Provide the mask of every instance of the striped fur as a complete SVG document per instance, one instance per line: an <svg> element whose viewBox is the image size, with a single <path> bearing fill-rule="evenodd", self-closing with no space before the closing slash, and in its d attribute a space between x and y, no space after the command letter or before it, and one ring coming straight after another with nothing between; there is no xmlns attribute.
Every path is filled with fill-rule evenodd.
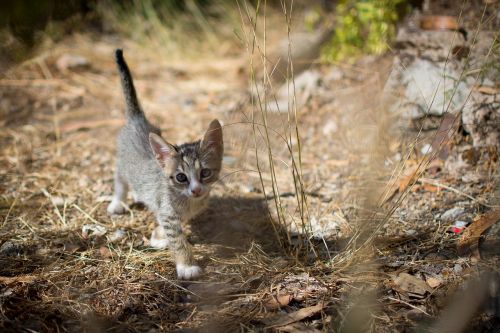
<svg viewBox="0 0 500 333"><path fill-rule="evenodd" d="M222 164L223 148L222 127L216 119L212 121L202 140L178 145L170 144L161 137L159 129L150 124L140 107L132 77L121 50L117 50L115 56L125 98L127 123L122 129L118 137L113 199L108 208L108 214L124 214L127 209L125 203L128 191L132 191L134 199L143 203L155 214L158 225L153 231L150 242L151 247L162 249L168 247L174 252L178 277L182 279L196 278L202 271L194 262L191 247L182 230L182 224L201 212L206 207L211 186L218 180Z"/></svg>

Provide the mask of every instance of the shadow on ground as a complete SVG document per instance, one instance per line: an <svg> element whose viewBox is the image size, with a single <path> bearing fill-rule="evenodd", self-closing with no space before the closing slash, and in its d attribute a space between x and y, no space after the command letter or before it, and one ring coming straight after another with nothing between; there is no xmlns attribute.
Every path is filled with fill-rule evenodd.
<svg viewBox="0 0 500 333"><path fill-rule="evenodd" d="M269 212L265 201L260 197L244 197L222 196L220 197L212 197L207 211L202 214L191 222L190 228L192 233L191 240L194 244L200 244L204 246L214 247L214 255L221 258L229 258L241 253L245 252L254 244L259 244L266 253L277 253L281 251L269 217Z"/></svg>

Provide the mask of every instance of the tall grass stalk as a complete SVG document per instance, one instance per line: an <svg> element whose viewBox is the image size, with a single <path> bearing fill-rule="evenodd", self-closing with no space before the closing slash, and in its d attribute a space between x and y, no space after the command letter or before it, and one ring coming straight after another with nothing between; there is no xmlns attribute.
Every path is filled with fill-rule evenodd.
<svg viewBox="0 0 500 333"><path fill-rule="evenodd" d="M292 243L291 226L294 222L294 216L287 216L281 196L280 185L278 181L274 159L272 138L270 134L278 131L270 127L268 105L269 101L277 102L272 87L272 79L273 70L269 70L267 52L267 0L258 0L253 13L244 1L238 1L242 22L248 21L250 24L248 30L243 23L243 28L246 38L245 43L250 61L250 81L255 93L252 97L252 115L251 119L255 152L256 165L264 195L267 196L268 190L264 181L263 174L265 169L269 170L273 203L276 214L275 218L270 218L274 231L280 245L286 247ZM279 135L283 140L288 152L290 171L293 180L301 231L299 244L310 244L309 239L311 229L302 172L302 160L299 128L298 123L299 114L296 105L296 96L293 71L291 33L293 1L281 1L282 10L286 24L288 40L287 70L288 108L284 136ZM263 67L262 80L257 80L255 58L259 59ZM260 138L265 142L266 155L265 160L259 155L258 144ZM259 23L262 19L262 31L259 30ZM260 117L260 124L256 121ZM262 34L262 42L260 38L260 34ZM298 255L298 251L294 254Z"/></svg>

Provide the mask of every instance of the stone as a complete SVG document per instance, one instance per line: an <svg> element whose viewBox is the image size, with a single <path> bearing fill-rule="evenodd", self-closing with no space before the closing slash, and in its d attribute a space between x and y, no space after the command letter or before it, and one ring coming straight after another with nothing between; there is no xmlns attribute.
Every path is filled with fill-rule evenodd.
<svg viewBox="0 0 500 333"><path fill-rule="evenodd" d="M315 216L311 217L310 221L310 225L311 231L312 236L318 239L323 239L323 238L327 239L338 235L340 228L341 221L334 215L326 215L316 218Z"/></svg>
<svg viewBox="0 0 500 333"><path fill-rule="evenodd" d="M471 88L464 80L460 80L460 72L456 70L449 64L443 63L435 63L422 59L416 59L410 65L405 66L400 59L396 58L391 73L384 89L384 99L389 100L389 105L391 105L391 111L400 113L405 119L418 119L429 115L438 116L442 116L446 113L457 113L463 109Z"/></svg>
<svg viewBox="0 0 500 333"><path fill-rule="evenodd" d="M465 212L464 208L460 207L455 207L453 208L448 210L444 212L441 216L441 220L443 221L448 222L452 221L456 219L460 216Z"/></svg>
<svg viewBox="0 0 500 333"><path fill-rule="evenodd" d="M0 250L0 254L6 256L18 256L22 253L23 249L23 247L19 244L17 244L11 241L6 241L1 245Z"/></svg>
<svg viewBox="0 0 500 333"><path fill-rule="evenodd" d="M64 198L57 196L52 196L52 202L55 206L59 207L63 207L65 205L66 201Z"/></svg>
<svg viewBox="0 0 500 333"><path fill-rule="evenodd" d="M426 155L432 152L433 148L432 150L432 145L427 143L427 144L424 145L421 149L421 153L424 155Z"/></svg>
<svg viewBox="0 0 500 333"><path fill-rule="evenodd" d="M461 35L462 34L452 31L427 31L418 29L410 29L403 27L400 28L396 38L395 46L400 57L405 58L409 58L418 57L422 59L428 59L433 62L441 62L450 61L450 55L451 57L450 50L465 48L467 47L467 43Z"/></svg>
<svg viewBox="0 0 500 333"><path fill-rule="evenodd" d="M476 92L471 93L471 102L469 107L465 108L462 113L462 123L464 130L472 137L472 145L477 148L479 147L494 146L500 149L500 130L498 126L498 123L500 119L500 103L495 95L487 95Z"/></svg>
<svg viewBox="0 0 500 333"><path fill-rule="evenodd" d="M87 224L82 227L82 236L85 240L86 239L90 237L98 237L102 236L106 234L107 230L105 227L98 225L93 225Z"/></svg>
<svg viewBox="0 0 500 333"><path fill-rule="evenodd" d="M322 131L325 136L328 136L337 132L338 128L338 126L336 122L332 120L328 120L324 126L323 127Z"/></svg>
<svg viewBox="0 0 500 333"><path fill-rule="evenodd" d="M120 241L126 237L126 232L122 229L118 229L108 236L108 241L112 243Z"/></svg>
<svg viewBox="0 0 500 333"><path fill-rule="evenodd" d="M318 88L321 82L321 75L319 71L311 69L303 72L294 78L294 82L285 82L278 90L275 97L275 101L272 97L267 104L267 111L285 113L289 112L289 107L293 108L294 94L295 92L295 100L297 109L298 109L306 104L314 90Z"/></svg>

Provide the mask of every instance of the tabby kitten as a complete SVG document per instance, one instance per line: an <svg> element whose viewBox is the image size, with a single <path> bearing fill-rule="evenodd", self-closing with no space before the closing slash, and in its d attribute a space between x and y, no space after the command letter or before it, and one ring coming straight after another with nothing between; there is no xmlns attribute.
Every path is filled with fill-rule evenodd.
<svg viewBox="0 0 500 333"><path fill-rule="evenodd" d="M122 214L126 212L125 199L130 188L134 201L143 203L155 214L158 225L153 231L150 242L151 246L160 249L168 247L174 252L177 274L180 279L192 279L201 274L201 268L195 264L190 246L182 230L181 223L189 220L200 212L206 207L211 186L218 179L221 168L223 152L223 136L221 126L218 120L213 120L201 141L176 145L166 142L160 135L160 130L147 120L140 106L129 69L123 57L122 49L114 51L126 103L126 114L127 122L120 132L117 142L117 159L114 180L114 196L107 209L109 214Z"/></svg>

